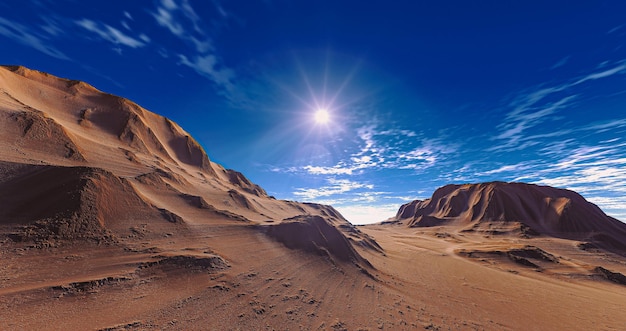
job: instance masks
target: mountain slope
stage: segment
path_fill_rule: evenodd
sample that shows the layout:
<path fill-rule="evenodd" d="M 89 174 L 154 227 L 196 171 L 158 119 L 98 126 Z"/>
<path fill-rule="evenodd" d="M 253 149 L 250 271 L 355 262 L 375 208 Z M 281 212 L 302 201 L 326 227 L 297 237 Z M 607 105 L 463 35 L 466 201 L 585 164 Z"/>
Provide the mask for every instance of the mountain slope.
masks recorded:
<path fill-rule="evenodd" d="M 301 215 L 323 215 L 323 222 L 339 230 L 338 225 L 353 228 L 341 215 L 328 206 L 316 206 L 276 200 L 267 196 L 264 190 L 251 182 L 242 174 L 211 162 L 202 147 L 186 132 L 172 121 L 142 108 L 129 100 L 99 91 L 86 83 L 64 79 L 18 66 L 0 66 L 0 138 L 3 143 L 1 159 L 4 175 L 0 180 L 2 213 L 1 224 L 31 225 L 22 231 L 33 231 L 32 223 L 41 232 L 38 238 L 80 238 L 106 234 L 127 239 L 140 224 L 154 228 L 152 233 L 176 233 L 200 222 L 198 218 L 219 219 L 261 224 L 268 220 L 275 222 Z M 370 240 L 358 232 L 337 232 L 343 237 L 349 235 L 357 240 Z M 363 259 L 352 249 L 337 254 L 350 253 L 355 261 Z M 200 207 L 180 201 L 200 201 Z M 172 229 L 171 223 L 180 223 Z"/>
<path fill-rule="evenodd" d="M 0 79 L 3 83 L 0 87 L 0 116 L 0 125 L 3 129 L 3 141 L 10 141 L 19 138 L 16 148 L 5 152 L 4 158 L 8 160 L 25 161 L 23 154 L 27 151 L 46 160 L 55 157 L 55 163 L 62 165 L 74 165 L 78 161 L 86 161 L 90 164 L 98 166 L 106 165 L 106 161 L 123 163 L 128 157 L 129 152 L 144 155 L 144 167 L 154 166 L 155 160 L 162 160 L 178 165 L 187 165 L 195 167 L 208 174 L 215 175 L 208 158 L 200 145 L 176 124 L 163 117 L 147 111 L 129 100 L 101 92 L 86 83 L 58 78 L 51 75 L 17 66 L 5 66 L 0 69 Z M 55 148 L 61 151 L 54 153 Z"/>
<path fill-rule="evenodd" d="M 412 227 L 428 227 L 444 225 L 452 225 L 463 231 L 474 231 L 492 233 L 516 232 L 523 235 L 545 235 L 569 239 L 591 241 L 610 249 L 626 250 L 626 224 L 606 215 L 595 205 L 587 201 L 577 193 L 567 190 L 522 183 L 491 182 L 478 184 L 448 185 L 436 190 L 431 198 L 422 201 L 416 200 L 401 206 L 395 218 L 396 222 Z"/>

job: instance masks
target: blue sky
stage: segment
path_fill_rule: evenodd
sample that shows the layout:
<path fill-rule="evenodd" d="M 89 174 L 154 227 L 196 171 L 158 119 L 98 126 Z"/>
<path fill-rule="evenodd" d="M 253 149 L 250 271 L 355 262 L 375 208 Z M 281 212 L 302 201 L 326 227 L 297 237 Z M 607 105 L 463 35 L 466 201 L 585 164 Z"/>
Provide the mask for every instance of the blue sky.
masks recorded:
<path fill-rule="evenodd" d="M 536 183 L 575 190 L 613 216 L 626 221 L 626 3 L 619 1 L 224 1 L 159 0 L 153 1 L 0 1 L 0 63 L 23 65 L 64 77 L 83 80 L 104 91 L 129 98 L 148 109 L 177 121 L 202 144 L 212 160 L 241 172 L 278 198 L 332 204 L 354 223 L 379 221 L 393 215 L 403 202 L 429 197 L 436 188 L 446 184 L 500 180 Z M 315 123 L 314 114 L 318 108 L 329 109 L 330 123 Z"/>

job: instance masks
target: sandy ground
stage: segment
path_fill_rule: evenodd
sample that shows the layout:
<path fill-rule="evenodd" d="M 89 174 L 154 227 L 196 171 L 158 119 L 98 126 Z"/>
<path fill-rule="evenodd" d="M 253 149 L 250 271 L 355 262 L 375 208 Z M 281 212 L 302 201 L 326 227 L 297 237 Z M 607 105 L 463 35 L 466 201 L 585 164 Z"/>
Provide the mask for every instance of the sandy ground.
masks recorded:
<path fill-rule="evenodd" d="M 592 271 L 598 264 L 612 271 L 626 273 L 626 260 L 610 253 L 581 251 L 572 242 L 548 238 L 525 239 L 507 238 L 488 238 L 447 233 L 445 228 L 419 230 L 387 226 L 369 226 L 361 229 L 376 239 L 384 249 L 384 255 L 367 249 L 360 252 L 375 266 L 369 276 L 349 263 L 337 263 L 317 254 L 289 249 L 253 228 L 243 225 L 206 224 L 190 230 L 186 235 L 148 241 L 114 245 L 68 244 L 53 248 L 34 248 L 6 241 L 2 245 L 2 265 L 0 284 L 0 319 L 4 329 L 99 329 L 246 330 L 255 329 L 298 330 L 376 330 L 420 329 L 459 330 L 622 330 L 625 325 L 626 287 L 608 280 Z M 459 253 L 465 251 L 495 252 L 530 245 L 556 257 L 557 262 L 528 257 L 536 266 L 528 266 L 498 255 L 471 258 Z M 211 264 L 202 264 L 203 258 L 222 257 Z"/>
<path fill-rule="evenodd" d="M 602 250 L 573 239 L 538 236 L 526 238 L 515 232 L 494 235 L 453 225 L 415 228 L 403 223 L 354 227 L 329 206 L 275 200 L 240 174 L 210 161 L 200 146 L 177 125 L 124 99 L 105 94 L 86 84 L 16 67 L 0 67 L 0 260 L 0 330 L 490 330 L 626 330 L 626 256 Z"/>

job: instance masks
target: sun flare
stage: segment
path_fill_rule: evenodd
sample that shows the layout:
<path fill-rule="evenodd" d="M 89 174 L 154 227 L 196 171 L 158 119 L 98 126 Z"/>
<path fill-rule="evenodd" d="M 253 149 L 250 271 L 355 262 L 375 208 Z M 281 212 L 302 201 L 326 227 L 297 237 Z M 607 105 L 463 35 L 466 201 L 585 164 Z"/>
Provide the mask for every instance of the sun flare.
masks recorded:
<path fill-rule="evenodd" d="M 325 109 L 318 109 L 315 113 L 315 119 L 316 123 L 320 124 L 324 124 L 328 123 L 330 119 L 330 116 L 329 112 Z"/>

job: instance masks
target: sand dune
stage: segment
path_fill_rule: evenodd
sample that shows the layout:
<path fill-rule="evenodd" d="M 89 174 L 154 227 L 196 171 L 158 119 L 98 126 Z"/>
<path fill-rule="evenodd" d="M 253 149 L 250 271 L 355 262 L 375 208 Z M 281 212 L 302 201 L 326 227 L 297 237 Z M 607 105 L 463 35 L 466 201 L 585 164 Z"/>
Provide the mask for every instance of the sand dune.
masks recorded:
<path fill-rule="evenodd" d="M 240 173 L 211 162 L 203 148 L 178 125 L 123 98 L 104 93 L 89 85 L 17 66 L 0 67 L 0 259 L 0 329 L 168 330 L 375 330 L 491 330 L 622 329 L 626 323 L 626 292 L 625 227 L 574 192 L 518 183 L 492 183 L 446 186 L 436 191 L 431 199 L 402 205 L 395 220 L 380 224 L 355 227 L 331 206 L 276 200 Z"/>

